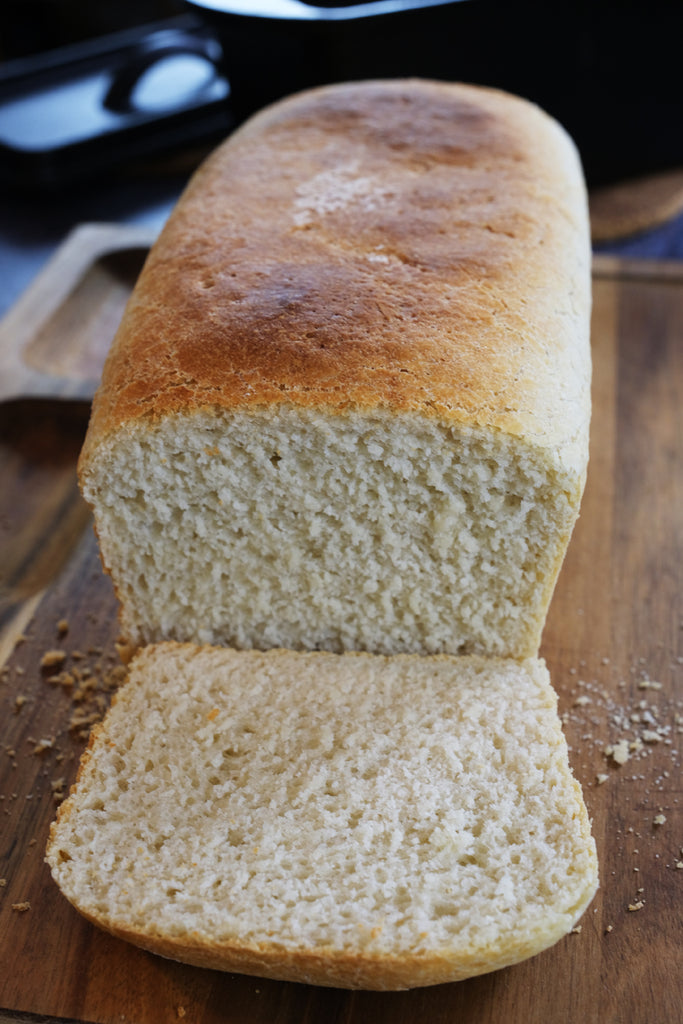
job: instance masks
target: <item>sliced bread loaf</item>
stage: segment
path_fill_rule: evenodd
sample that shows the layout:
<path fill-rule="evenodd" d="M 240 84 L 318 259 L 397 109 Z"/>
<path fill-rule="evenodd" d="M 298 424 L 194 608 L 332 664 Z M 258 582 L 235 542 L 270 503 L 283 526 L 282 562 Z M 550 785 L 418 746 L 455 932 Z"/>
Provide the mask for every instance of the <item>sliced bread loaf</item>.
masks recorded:
<path fill-rule="evenodd" d="M 52 828 L 47 857 L 55 879 L 68 899 L 91 921 L 142 947 L 188 963 L 275 978 L 350 988 L 395 989 L 453 981 L 512 964 L 543 950 L 571 930 L 593 896 L 597 883 L 596 854 L 579 786 L 571 774 L 553 692 L 543 662 L 494 659 L 249 651 L 165 644 L 143 650 L 131 663 L 130 676 L 86 752 L 76 785 Z"/>
<path fill-rule="evenodd" d="M 216 151 L 193 179 L 151 253 L 112 347 L 80 463 L 82 491 L 93 507 L 102 554 L 121 601 L 123 630 L 134 645 L 169 639 L 251 648 L 366 650 L 381 653 L 476 653 L 518 657 L 536 654 L 551 594 L 578 512 L 586 472 L 590 399 L 590 248 L 586 196 L 576 149 L 562 129 L 534 105 L 495 90 L 423 80 L 342 84 L 294 96 L 257 115 Z"/>

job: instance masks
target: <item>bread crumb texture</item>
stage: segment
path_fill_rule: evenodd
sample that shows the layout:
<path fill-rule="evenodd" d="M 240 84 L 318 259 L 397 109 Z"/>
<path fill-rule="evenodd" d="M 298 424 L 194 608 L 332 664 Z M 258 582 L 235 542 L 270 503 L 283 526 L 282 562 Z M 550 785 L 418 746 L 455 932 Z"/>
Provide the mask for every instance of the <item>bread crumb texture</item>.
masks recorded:
<path fill-rule="evenodd" d="M 291 980 L 355 988 L 403 988 L 449 981 L 493 970 L 535 954 L 572 930 L 597 887 L 596 854 L 580 789 L 571 774 L 553 692 L 543 662 L 469 658 L 241 652 L 164 643 L 141 652 L 131 664 L 131 674 L 85 754 L 76 786 L 53 824 L 47 857 L 55 879 L 69 900 L 93 922 L 144 947 L 190 963 Z"/>
<path fill-rule="evenodd" d="M 208 411 L 168 416 L 154 426 L 136 421 L 99 446 L 82 477 L 84 495 L 94 505 L 102 558 L 112 572 L 122 606 L 122 630 L 137 645 L 168 639 L 246 648 L 364 650 L 379 653 L 477 653 L 524 657 L 537 651 L 546 611 L 577 513 L 582 480 L 559 469 L 553 456 L 515 438 L 420 417 L 353 413 L 334 416 L 287 407 L 247 412 Z"/>

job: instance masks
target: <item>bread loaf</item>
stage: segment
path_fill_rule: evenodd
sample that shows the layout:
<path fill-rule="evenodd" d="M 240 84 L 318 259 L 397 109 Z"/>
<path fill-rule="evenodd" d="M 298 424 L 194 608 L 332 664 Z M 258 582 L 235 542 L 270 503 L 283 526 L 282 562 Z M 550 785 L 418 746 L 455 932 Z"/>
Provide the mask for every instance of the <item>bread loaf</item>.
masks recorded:
<path fill-rule="evenodd" d="M 91 921 L 141 947 L 191 964 L 294 981 L 353 988 L 392 989 L 437 984 L 491 971 L 538 953 L 569 932 L 590 901 L 597 885 L 595 850 L 579 786 L 571 774 L 553 692 L 543 663 L 465 657 L 237 651 L 171 644 L 147 648 L 132 661 L 129 678 L 84 755 L 77 783 L 52 826 L 47 856 L 54 878 L 70 901 Z"/>
<path fill-rule="evenodd" d="M 149 256 L 110 352 L 80 463 L 82 491 L 93 507 L 102 556 L 121 601 L 123 630 L 134 646 L 170 638 L 238 647 L 482 654 L 519 657 L 536 654 L 548 605 L 579 507 L 586 472 L 589 411 L 590 246 L 584 186 L 576 151 L 561 127 L 530 103 L 487 88 L 421 81 L 390 81 L 325 87 L 286 100 L 256 115 L 211 156 L 190 183 Z"/>

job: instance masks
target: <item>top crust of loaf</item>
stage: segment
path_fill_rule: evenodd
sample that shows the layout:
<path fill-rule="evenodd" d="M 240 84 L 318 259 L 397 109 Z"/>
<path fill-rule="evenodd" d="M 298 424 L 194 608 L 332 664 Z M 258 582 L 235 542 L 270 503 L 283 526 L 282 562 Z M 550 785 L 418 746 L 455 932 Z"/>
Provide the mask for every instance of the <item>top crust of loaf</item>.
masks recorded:
<path fill-rule="evenodd" d="M 590 293 L 590 249 L 585 189 L 575 147 L 558 124 L 530 103 L 492 89 L 418 80 L 333 85 L 299 94 L 262 111 L 219 148 L 194 176 L 150 255 L 116 337 L 96 400 L 82 465 L 102 439 L 132 422 L 203 408 L 236 409 L 281 404 L 332 411 L 385 409 L 395 413 L 410 412 L 503 431 L 553 451 L 563 468 L 583 473 L 587 457 L 590 363 L 588 332 Z"/>

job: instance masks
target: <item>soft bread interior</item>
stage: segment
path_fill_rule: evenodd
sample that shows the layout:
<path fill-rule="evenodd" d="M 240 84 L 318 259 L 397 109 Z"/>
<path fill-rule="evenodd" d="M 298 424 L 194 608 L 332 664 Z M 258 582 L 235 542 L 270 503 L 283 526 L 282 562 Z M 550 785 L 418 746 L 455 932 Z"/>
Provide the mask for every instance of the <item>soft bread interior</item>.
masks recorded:
<path fill-rule="evenodd" d="M 142 651 L 132 663 L 130 676 L 84 759 L 75 791 L 61 807 L 47 856 L 55 879 L 75 906 L 98 924 L 149 949 L 190 963 L 311 983 L 366 988 L 399 988 L 450 981 L 502 967 L 539 952 L 569 931 L 592 898 L 597 884 L 595 848 L 580 790 L 570 771 L 554 694 L 543 662 L 469 658 L 240 652 L 165 643 Z"/>
<path fill-rule="evenodd" d="M 124 631 L 135 645 L 169 639 L 251 648 L 365 650 L 380 653 L 482 653 L 501 657 L 535 654 L 552 591 L 577 513 L 584 475 L 562 465 L 555 452 L 516 437 L 410 414 L 314 412 L 284 405 L 273 409 L 232 412 L 217 410 L 166 416 L 160 422 L 136 421 L 100 444 L 82 473 L 83 494 L 95 506 L 98 535 L 105 565 L 111 570 L 122 605 Z"/>

